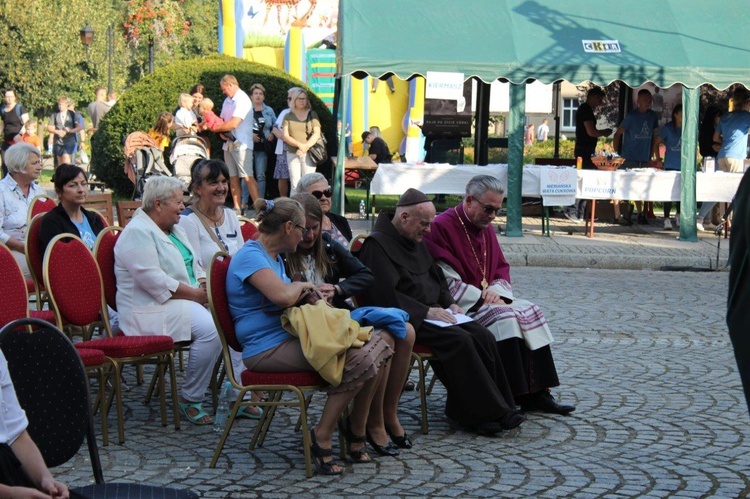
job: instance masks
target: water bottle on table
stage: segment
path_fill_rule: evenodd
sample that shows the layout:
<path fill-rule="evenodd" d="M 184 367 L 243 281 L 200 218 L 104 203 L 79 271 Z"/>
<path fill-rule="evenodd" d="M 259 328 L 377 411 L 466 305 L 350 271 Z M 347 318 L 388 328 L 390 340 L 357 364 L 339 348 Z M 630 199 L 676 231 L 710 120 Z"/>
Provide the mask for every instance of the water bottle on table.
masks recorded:
<path fill-rule="evenodd" d="M 220 434 L 223 433 L 229 416 L 231 403 L 235 401 L 235 396 L 231 381 L 226 381 L 221 390 L 216 413 L 214 418 L 213 431 Z"/>

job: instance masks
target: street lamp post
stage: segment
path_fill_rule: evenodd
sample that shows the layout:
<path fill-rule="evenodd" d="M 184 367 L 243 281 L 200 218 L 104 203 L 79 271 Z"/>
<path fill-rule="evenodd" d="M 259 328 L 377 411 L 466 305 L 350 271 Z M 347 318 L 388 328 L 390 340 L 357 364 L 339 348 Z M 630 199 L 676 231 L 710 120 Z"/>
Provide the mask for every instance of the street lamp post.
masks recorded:
<path fill-rule="evenodd" d="M 88 23 L 80 31 L 81 42 L 85 47 L 88 61 L 97 65 L 102 63 L 106 60 L 108 68 L 108 72 L 107 89 L 108 93 L 112 93 L 113 65 L 113 60 L 115 51 L 114 28 L 114 24 L 109 25 L 106 32 L 106 50 L 105 59 L 98 62 L 92 59 L 90 52 L 90 46 L 93 44 L 95 31 Z"/>

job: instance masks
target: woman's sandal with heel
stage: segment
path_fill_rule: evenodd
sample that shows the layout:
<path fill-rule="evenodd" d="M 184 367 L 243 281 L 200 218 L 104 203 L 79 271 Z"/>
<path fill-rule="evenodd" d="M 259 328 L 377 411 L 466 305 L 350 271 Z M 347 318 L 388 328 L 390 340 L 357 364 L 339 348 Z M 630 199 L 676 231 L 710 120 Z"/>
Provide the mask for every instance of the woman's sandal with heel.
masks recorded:
<path fill-rule="evenodd" d="M 335 470 L 333 468 L 339 466 L 337 462 L 333 459 L 329 461 L 325 461 L 324 458 L 332 456 L 332 449 L 324 449 L 318 445 L 314 429 L 310 429 L 311 451 L 313 458 L 313 462 L 317 470 L 324 475 L 340 475 L 343 473 L 343 469 Z"/>
<path fill-rule="evenodd" d="M 349 417 L 339 419 L 338 424 L 339 429 L 344 436 L 348 443 L 349 447 L 348 455 L 349 455 L 351 461 L 355 464 L 368 463 L 372 461 L 368 453 L 365 436 L 355 436 L 351 431 Z M 350 446 L 353 443 L 364 443 L 363 447 L 357 450 L 351 450 Z"/>

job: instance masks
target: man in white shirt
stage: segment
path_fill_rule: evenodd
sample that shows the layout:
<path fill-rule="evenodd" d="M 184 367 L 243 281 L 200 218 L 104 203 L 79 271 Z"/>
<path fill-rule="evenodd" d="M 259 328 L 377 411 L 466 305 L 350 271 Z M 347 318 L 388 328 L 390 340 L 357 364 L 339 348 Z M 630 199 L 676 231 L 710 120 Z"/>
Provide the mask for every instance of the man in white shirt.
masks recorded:
<path fill-rule="evenodd" d="M 258 184 L 253 176 L 253 144 L 252 129 L 253 121 L 251 113 L 249 120 L 244 119 L 252 109 L 252 104 L 248 95 L 240 89 L 237 79 L 232 75 L 225 75 L 220 82 L 221 90 L 227 97 L 222 106 L 220 116 L 226 123 L 214 129 L 225 141 L 223 146 L 224 158 L 230 173 L 230 188 L 235 212 L 241 214 L 241 189 L 240 178 L 244 179 L 251 197 L 253 201 L 259 198 Z M 234 133 L 235 141 L 227 140 L 221 132 L 230 132 Z"/>
<path fill-rule="evenodd" d="M 537 138 L 538 142 L 544 142 L 547 140 L 549 131 L 548 120 L 544 119 L 541 125 L 540 124 L 537 130 Z"/>

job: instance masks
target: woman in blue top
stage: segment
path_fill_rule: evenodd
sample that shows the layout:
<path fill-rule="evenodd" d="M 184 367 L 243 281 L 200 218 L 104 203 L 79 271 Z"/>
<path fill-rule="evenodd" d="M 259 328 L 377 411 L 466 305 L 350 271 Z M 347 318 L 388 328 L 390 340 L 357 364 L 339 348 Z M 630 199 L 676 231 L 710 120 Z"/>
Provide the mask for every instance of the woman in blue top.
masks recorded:
<path fill-rule="evenodd" d="M 307 282 L 292 282 L 285 272 L 282 254 L 294 252 L 308 230 L 305 226 L 305 212 L 299 203 L 288 198 L 279 198 L 274 201 L 257 199 L 254 206 L 258 213 L 259 236 L 257 241 L 249 241 L 234 255 L 229 266 L 226 286 L 230 311 L 234 320 L 237 338 L 243 348 L 243 359 L 248 369 L 263 372 L 281 372 L 313 370 L 303 354 L 299 340 L 285 331 L 281 324 L 280 317 L 284 309 L 295 305 L 314 291 L 314 284 Z M 364 435 L 366 421 L 372 399 L 384 372 L 381 368 L 393 354 L 393 338 L 385 332 L 374 336 L 363 348 L 348 349 L 341 385 L 327 389 L 329 394 L 318 425 L 311 430 L 312 452 L 317 470 L 327 475 L 338 475 L 344 470 L 332 458 L 331 441 L 337 422 L 350 401 L 354 401 L 350 418 L 350 431 L 359 435 Z M 366 453 L 365 443 L 351 444 L 349 454 L 354 462 L 370 462 L 370 456 Z"/>
<path fill-rule="evenodd" d="M 677 104 L 672 111 L 672 121 L 661 128 L 657 140 L 657 148 L 660 143 L 664 143 L 666 147 L 665 158 L 663 164 L 664 170 L 673 171 L 680 171 L 681 167 L 681 150 L 682 104 Z M 664 203 L 664 230 L 672 230 L 672 224 L 670 220 L 670 216 L 672 205 L 671 200 Z M 680 210 L 680 203 L 676 202 L 676 213 L 679 214 Z M 679 226 L 678 218 L 676 215 L 675 220 L 675 224 Z"/>

